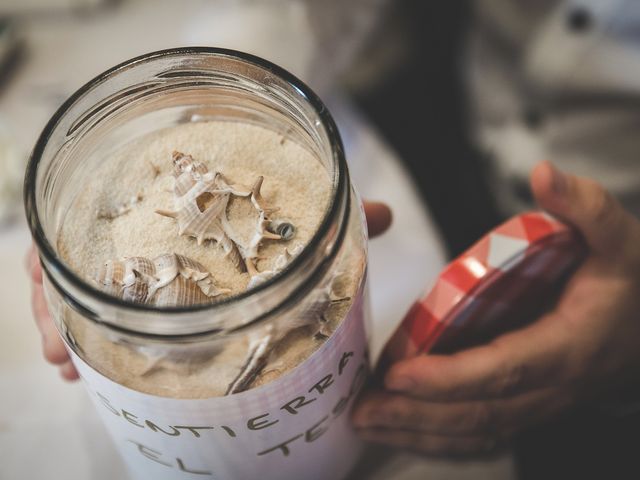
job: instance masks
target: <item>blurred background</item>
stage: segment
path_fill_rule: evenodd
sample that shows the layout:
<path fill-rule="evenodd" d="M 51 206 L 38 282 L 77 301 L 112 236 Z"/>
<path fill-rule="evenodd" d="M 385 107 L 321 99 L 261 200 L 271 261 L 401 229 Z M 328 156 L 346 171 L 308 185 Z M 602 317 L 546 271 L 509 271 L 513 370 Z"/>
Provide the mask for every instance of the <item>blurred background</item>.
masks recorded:
<path fill-rule="evenodd" d="M 365 0 L 0 0 L 0 303 L 5 304 L 5 334 L 0 342 L 0 376 L 7 387 L 0 419 L 0 472 L 2 478 L 59 478 L 119 478 L 122 467 L 78 386 L 65 386 L 40 357 L 37 333 L 30 319 L 27 278 L 20 261 L 30 242 L 22 212 L 21 183 L 28 154 L 48 119 L 71 93 L 102 71 L 129 58 L 155 50 L 188 45 L 218 46 L 246 51 L 267 58 L 293 72 L 319 93 L 335 116 L 343 136 L 355 182 L 364 196 L 390 203 L 396 215 L 391 233 L 371 244 L 372 295 L 376 327 L 373 350 L 379 349 L 414 298 L 424 291 L 445 262 L 507 216 L 533 206 L 526 176 L 538 160 L 550 159 L 565 169 L 599 179 L 635 213 L 640 213 L 640 137 L 637 133 L 640 86 L 640 1 L 458 0 L 445 2 Z M 598 472 L 610 477 L 637 467 L 631 446 L 637 444 L 639 423 L 589 410 L 572 412 L 517 439 L 515 452 L 491 459 L 468 462 L 430 461 L 406 454 L 372 455 L 362 464 L 357 478 L 562 478 Z M 28 462 L 33 448 L 45 453 L 40 462 Z"/>

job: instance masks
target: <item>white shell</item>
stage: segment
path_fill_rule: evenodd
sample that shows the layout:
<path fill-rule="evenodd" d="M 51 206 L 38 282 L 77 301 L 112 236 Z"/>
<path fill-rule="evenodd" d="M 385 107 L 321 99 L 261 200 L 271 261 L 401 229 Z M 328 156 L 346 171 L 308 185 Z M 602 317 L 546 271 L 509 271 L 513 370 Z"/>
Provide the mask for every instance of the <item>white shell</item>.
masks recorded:
<path fill-rule="evenodd" d="M 128 257 L 121 260 L 110 260 L 101 265 L 95 276 L 95 281 L 103 291 L 127 301 L 150 304 L 157 306 L 184 306 L 211 302 L 213 298 L 229 292 L 229 290 L 218 288 L 214 283 L 211 274 L 199 263 L 185 256 L 171 253 L 158 256 L 152 261 L 143 257 Z"/>
<path fill-rule="evenodd" d="M 191 156 L 178 152 L 173 152 L 174 178 L 174 211 L 156 210 L 156 213 L 175 219 L 178 225 L 178 234 L 194 237 L 199 245 L 208 240 L 213 240 L 220 244 L 231 261 L 241 270 L 246 269 L 253 278 L 260 275 L 255 265 L 260 247 L 265 240 L 284 240 L 280 235 L 269 230 L 272 223 L 269 216 L 279 209 L 269 205 L 260 192 L 264 178 L 259 176 L 252 188 L 233 183 L 218 172 L 209 172 L 204 164 L 194 160 Z M 240 241 L 227 217 L 227 208 L 231 195 L 250 198 L 252 204 L 259 214 L 255 232 L 246 244 Z"/>

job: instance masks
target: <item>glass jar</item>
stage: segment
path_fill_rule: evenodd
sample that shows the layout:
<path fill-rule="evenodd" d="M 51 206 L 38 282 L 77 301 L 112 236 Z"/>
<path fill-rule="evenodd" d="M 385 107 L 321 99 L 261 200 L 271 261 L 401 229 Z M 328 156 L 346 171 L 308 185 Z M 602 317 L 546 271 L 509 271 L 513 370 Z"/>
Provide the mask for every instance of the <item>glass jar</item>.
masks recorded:
<path fill-rule="evenodd" d="M 340 136 L 326 107 L 310 89 L 286 71 L 262 59 L 239 52 L 212 48 L 179 48 L 147 54 L 110 69 L 81 88 L 58 110 L 45 128 L 32 153 L 25 180 L 25 204 L 30 227 L 38 249 L 44 273 L 45 293 L 50 313 L 97 408 L 134 478 L 339 478 L 344 477 L 356 461 L 361 447 L 349 424 L 347 412 L 368 371 L 366 328 L 368 313 L 366 294 L 366 231 L 363 210 L 350 181 Z M 325 168 L 332 183 L 332 197 L 319 227 L 305 248 L 278 275 L 246 292 L 212 304 L 162 308 L 126 302 L 106 294 L 78 276 L 62 261 L 57 244 L 59 230 L 83 182 L 120 147 L 149 133 L 178 124 L 213 120 L 248 122 L 275 131 L 311 152 Z M 264 366 L 264 338 L 280 338 L 293 332 L 313 335 L 313 343 L 297 352 L 270 350 L 269 365 L 276 365 L 270 372 L 262 371 L 246 391 L 227 395 L 210 387 L 216 377 L 245 380 L 246 371 Z M 226 361 L 228 352 L 246 348 L 245 362 Z M 312 333 L 328 321 L 335 322 L 335 331 Z"/>

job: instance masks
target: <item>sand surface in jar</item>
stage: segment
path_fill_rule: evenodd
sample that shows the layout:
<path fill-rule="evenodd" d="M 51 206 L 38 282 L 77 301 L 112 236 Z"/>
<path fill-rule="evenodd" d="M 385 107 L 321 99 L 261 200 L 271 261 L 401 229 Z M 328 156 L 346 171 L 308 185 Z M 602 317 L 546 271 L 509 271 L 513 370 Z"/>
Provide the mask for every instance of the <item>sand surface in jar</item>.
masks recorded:
<path fill-rule="evenodd" d="M 326 170 L 311 153 L 294 142 L 285 140 L 279 134 L 257 126 L 236 122 L 204 122 L 184 124 L 157 132 L 132 142 L 117 152 L 97 170 L 73 203 L 63 222 L 58 241 L 59 252 L 72 269 L 91 282 L 99 264 L 109 259 L 137 256 L 152 258 L 163 253 L 179 253 L 200 262 L 212 273 L 216 285 L 231 290 L 230 295 L 244 291 L 250 277 L 232 265 L 222 248 L 213 241 L 199 246 L 193 237 L 179 234 L 175 220 L 156 214 L 155 209 L 171 209 L 174 201 L 172 151 L 182 152 L 205 164 L 212 171 L 219 171 L 234 182 L 251 186 L 259 176 L 265 176 L 261 191 L 267 201 L 278 208 L 275 217 L 289 220 L 296 228 L 295 238 L 288 242 L 267 241 L 259 248 L 261 259 L 257 265 L 259 271 L 271 268 L 271 262 L 287 248 L 307 244 L 324 216 L 331 194 L 331 183 Z M 241 234 L 255 226 L 256 215 L 247 199 L 237 199 L 229 204 L 228 215 Z M 114 218 L 100 218 L 101 214 L 129 204 L 134 196 L 139 199 L 128 212 Z"/>
<path fill-rule="evenodd" d="M 235 183 L 252 185 L 258 176 L 265 176 L 261 193 L 269 203 L 279 209 L 276 216 L 291 222 L 296 228 L 296 236 L 290 241 L 265 241 L 260 248 L 260 259 L 256 265 L 259 271 L 271 269 L 277 256 L 294 246 L 303 246 L 311 239 L 327 209 L 331 194 L 331 182 L 325 169 L 309 151 L 276 133 L 257 126 L 236 122 L 203 122 L 184 124 L 147 135 L 120 149 L 101 165 L 75 198 L 59 231 L 58 250 L 69 266 L 88 282 L 92 282 L 97 266 L 108 260 L 134 256 L 153 258 L 164 253 L 179 253 L 200 262 L 212 275 L 216 286 L 230 290 L 223 298 L 246 290 L 250 276 L 236 268 L 216 242 L 210 241 L 198 246 L 194 238 L 178 235 L 176 221 L 156 214 L 155 209 L 170 209 L 173 203 L 172 152 L 176 150 L 192 156 L 213 171 L 221 172 Z M 65 320 L 86 361 L 114 381 L 143 392 L 179 398 L 201 398 L 223 394 L 245 362 L 250 339 L 239 335 L 234 341 L 202 348 L 153 349 L 118 338 L 107 330 L 68 312 Z M 274 347 L 268 363 L 251 386 L 263 384 L 276 378 L 298 365 L 319 347 L 325 339 L 314 334 L 318 326 L 308 325 L 291 331 Z M 241 235 L 250 235 L 257 216 L 248 199 L 239 198 L 229 202 L 228 215 Z M 356 256 L 350 261 L 355 263 L 333 281 L 344 298 L 353 299 L 362 276 L 363 261 Z M 331 306 L 326 312 L 325 333 L 333 331 L 348 312 L 351 301 Z M 103 213 L 116 211 L 126 205 L 125 213 L 106 218 Z"/>

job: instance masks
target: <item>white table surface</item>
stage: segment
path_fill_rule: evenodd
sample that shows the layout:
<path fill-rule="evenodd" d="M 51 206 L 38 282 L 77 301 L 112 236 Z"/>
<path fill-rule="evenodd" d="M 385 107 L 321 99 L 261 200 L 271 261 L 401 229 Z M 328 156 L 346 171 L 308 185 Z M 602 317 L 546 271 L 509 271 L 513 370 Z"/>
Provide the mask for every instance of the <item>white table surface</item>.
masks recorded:
<path fill-rule="evenodd" d="M 31 240 L 23 220 L 8 228 L 0 229 L 0 298 L 2 325 L 0 342 L 0 479 L 33 479 L 100 480 L 127 478 L 124 469 L 81 385 L 64 383 L 54 369 L 42 359 L 38 334 L 31 318 L 29 299 L 29 282 L 23 266 L 24 254 Z M 179 27 L 190 23 L 184 3 L 201 5 L 195 1 L 136 3 L 81 22 L 67 17 L 30 20 L 25 26 L 29 47 L 26 61 L 0 95 L 0 119 L 7 123 L 19 147 L 25 152 L 30 149 L 43 125 L 61 101 L 92 76 L 120 61 L 146 51 L 186 44 L 208 44 L 239 48 L 267 56 L 258 33 L 253 44 L 245 39 L 235 40 L 229 30 L 192 30 Z M 387 202 L 394 209 L 394 222 L 390 232 L 370 243 L 371 294 L 374 320 L 372 352 L 376 355 L 411 303 L 429 284 L 444 264 L 442 245 L 428 212 L 421 205 L 415 189 L 396 156 L 344 98 L 331 96 L 328 102 L 342 132 L 354 182 L 363 196 Z M 364 459 L 362 467 L 369 479 L 515 479 L 513 462 L 509 455 L 491 461 L 459 462 L 432 461 L 410 454 L 383 449 L 372 452 Z M 140 40 L 132 27 L 159 9 L 158 25 Z M 284 57 L 293 69 L 304 65 L 304 59 Z M 376 466 L 367 470 L 366 463 Z"/>

